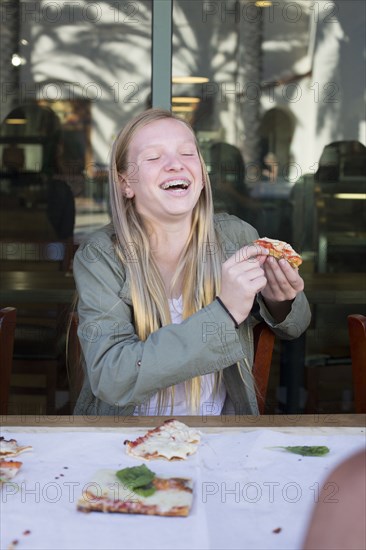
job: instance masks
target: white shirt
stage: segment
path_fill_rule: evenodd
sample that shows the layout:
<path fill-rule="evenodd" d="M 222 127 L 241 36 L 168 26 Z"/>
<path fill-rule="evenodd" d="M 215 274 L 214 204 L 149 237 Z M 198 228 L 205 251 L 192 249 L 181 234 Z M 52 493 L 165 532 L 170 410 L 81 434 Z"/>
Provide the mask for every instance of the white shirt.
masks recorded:
<path fill-rule="evenodd" d="M 160 414 L 166 416 L 173 414 L 177 416 L 184 415 L 195 414 L 207 416 L 216 415 L 220 415 L 226 398 L 226 389 L 223 381 L 220 385 L 215 395 L 213 394 L 215 378 L 214 373 L 201 376 L 201 397 L 199 411 L 192 413 L 189 409 L 187 405 L 185 390 L 185 383 L 175 384 L 174 405 L 173 413 L 172 414 L 170 404 L 159 412 L 158 409 L 158 399 L 157 394 L 153 396 L 148 404 L 137 408 L 136 414 L 145 415 L 147 416 Z M 177 324 L 182 323 L 182 316 L 183 308 L 182 295 L 178 298 L 169 300 L 169 307 L 171 315 L 172 323 Z"/>

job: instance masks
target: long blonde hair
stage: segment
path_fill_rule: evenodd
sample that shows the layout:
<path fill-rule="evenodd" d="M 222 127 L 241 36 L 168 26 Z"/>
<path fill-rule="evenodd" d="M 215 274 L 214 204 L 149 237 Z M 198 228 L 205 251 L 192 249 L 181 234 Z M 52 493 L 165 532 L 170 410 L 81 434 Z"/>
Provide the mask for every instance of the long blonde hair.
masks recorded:
<path fill-rule="evenodd" d="M 149 109 L 133 119 L 121 130 L 114 143 L 111 155 L 109 177 L 110 199 L 112 219 L 116 236 L 116 252 L 129 274 L 135 326 L 138 337 L 144 342 L 152 332 L 171 322 L 168 299 L 163 281 L 152 254 L 149 239 L 144 220 L 136 210 L 134 200 L 126 197 L 119 177 L 128 170 L 128 152 L 131 141 L 136 133 L 145 126 L 159 120 L 174 119 L 186 125 L 194 136 L 192 128 L 184 121 L 175 116 L 171 112 L 161 109 Z M 202 169 L 203 188 L 192 214 L 191 230 L 177 267 L 172 286 L 181 278 L 183 282 L 183 318 L 186 318 L 210 303 L 220 291 L 221 279 L 221 266 L 218 242 L 213 224 L 213 203 L 210 183 L 204 161 L 199 151 L 198 144 L 195 139 Z M 197 412 L 199 406 L 201 389 L 200 376 L 186 382 L 185 386 L 188 406 L 192 413 Z M 158 401 L 159 411 L 170 402 L 172 414 L 174 403 L 174 388 L 171 387 L 158 391 Z M 216 373 L 214 390 L 217 391 L 222 375 Z"/>

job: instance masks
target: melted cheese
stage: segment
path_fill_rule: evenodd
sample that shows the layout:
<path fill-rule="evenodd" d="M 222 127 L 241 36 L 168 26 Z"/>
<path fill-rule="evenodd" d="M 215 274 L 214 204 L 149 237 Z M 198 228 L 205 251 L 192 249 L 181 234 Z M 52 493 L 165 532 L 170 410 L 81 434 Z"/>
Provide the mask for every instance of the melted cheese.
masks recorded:
<path fill-rule="evenodd" d="M 145 456 L 157 453 L 160 457 L 164 457 L 170 460 L 174 458 L 184 459 L 188 456 L 196 452 L 200 439 L 200 434 L 195 430 L 190 428 L 181 422 L 175 420 L 164 424 L 159 431 L 154 432 L 146 438 L 146 440 L 135 446 L 127 446 L 127 454 L 145 459 Z"/>

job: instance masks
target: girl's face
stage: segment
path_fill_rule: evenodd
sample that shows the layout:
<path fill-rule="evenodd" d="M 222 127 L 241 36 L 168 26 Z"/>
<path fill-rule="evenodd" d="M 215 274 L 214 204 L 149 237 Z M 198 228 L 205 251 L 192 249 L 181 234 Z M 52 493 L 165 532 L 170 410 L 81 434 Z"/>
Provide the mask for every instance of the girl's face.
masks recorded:
<path fill-rule="evenodd" d="M 168 118 L 152 122 L 136 132 L 130 144 L 128 156 L 128 169 L 122 176 L 122 183 L 125 195 L 129 198 L 134 198 L 137 211 L 152 222 L 160 223 L 190 217 L 203 188 L 203 180 L 202 169 L 194 137 L 191 131 L 180 121 Z"/>

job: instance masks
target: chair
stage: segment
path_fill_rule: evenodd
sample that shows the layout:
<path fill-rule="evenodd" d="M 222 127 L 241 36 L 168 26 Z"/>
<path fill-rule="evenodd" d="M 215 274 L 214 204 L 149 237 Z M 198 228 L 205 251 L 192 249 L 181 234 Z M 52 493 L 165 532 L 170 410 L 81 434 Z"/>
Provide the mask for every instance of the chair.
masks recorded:
<path fill-rule="evenodd" d="M 260 414 L 264 414 L 266 402 L 266 398 L 272 357 L 275 338 L 274 334 L 265 322 L 259 322 L 254 329 L 254 353 L 253 376 L 255 381 L 256 395 Z M 68 365 L 70 385 L 70 394 L 71 402 L 74 403 L 78 396 L 82 387 L 84 375 L 81 366 L 80 358 L 81 350 L 80 344 L 77 333 L 78 325 L 78 316 L 76 312 L 70 314 L 69 325 L 69 331 L 67 347 L 68 351 Z"/>
<path fill-rule="evenodd" d="M 78 315 L 74 310 L 70 315 L 69 319 L 67 343 L 66 345 L 67 349 L 67 366 L 69 383 L 70 393 L 70 402 L 72 406 L 75 404 L 81 390 L 84 379 L 84 374 L 81 363 L 81 348 L 79 339 L 77 333 L 79 320 Z"/>
<path fill-rule="evenodd" d="M 66 376 L 64 352 L 64 329 L 68 306 L 62 302 L 43 303 L 36 301 L 18 303 L 17 308 L 17 323 L 14 342 L 11 393 L 16 396 L 12 403 L 15 412 L 21 411 L 30 414 L 40 412 L 39 398 L 41 397 L 46 414 L 55 414 L 58 407 L 56 393 L 58 382 L 62 385 Z M 72 241 L 28 241 L 2 240 L 0 255 L 1 269 L 10 272 L 15 271 L 41 273 L 57 271 L 68 273 L 76 247 Z M 25 399 L 22 396 L 31 396 Z"/>
<path fill-rule="evenodd" d="M 266 398 L 268 386 L 275 336 L 266 323 L 262 321 L 254 327 L 254 360 L 252 372 L 254 378 L 257 401 L 260 414 L 265 414 Z"/>
<path fill-rule="evenodd" d="M 5 416 L 8 412 L 9 393 L 10 385 L 10 381 L 12 369 L 13 351 L 14 337 L 16 321 L 16 309 L 11 307 L 7 307 L 0 310 L 0 370 L 1 374 L 0 395 L 0 414 Z"/>
<path fill-rule="evenodd" d="M 350 346 L 352 365 L 352 372 L 354 399 L 354 406 L 356 414 L 361 414 L 366 413 L 366 316 L 358 314 L 353 314 L 348 316 L 348 326 Z"/>

